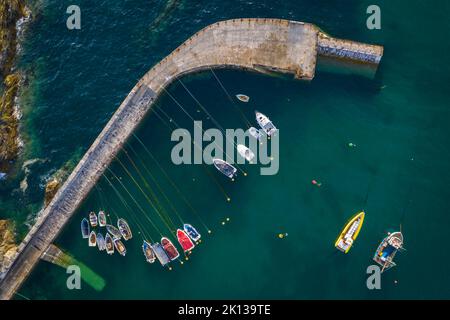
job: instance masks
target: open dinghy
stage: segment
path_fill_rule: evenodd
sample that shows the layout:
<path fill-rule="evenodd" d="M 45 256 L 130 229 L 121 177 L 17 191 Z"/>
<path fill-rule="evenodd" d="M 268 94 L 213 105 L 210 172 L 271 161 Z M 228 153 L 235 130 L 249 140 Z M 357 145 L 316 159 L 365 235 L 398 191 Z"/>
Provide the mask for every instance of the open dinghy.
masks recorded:
<path fill-rule="evenodd" d="M 175 246 L 173 244 L 168 238 L 164 237 L 162 237 L 161 240 L 161 244 L 167 254 L 170 259 L 170 260 L 174 260 L 178 258 L 179 257 L 179 253 Z"/>
<path fill-rule="evenodd" d="M 96 227 L 98 222 L 97 218 L 97 214 L 96 216 L 95 212 L 90 212 L 89 215 L 89 220 L 92 227 Z"/>
<path fill-rule="evenodd" d="M 113 239 L 120 239 L 122 236 L 119 230 L 115 227 L 111 225 L 107 224 L 106 227 L 107 230 L 111 235 Z"/>
<path fill-rule="evenodd" d="M 122 256 L 125 256 L 126 254 L 126 249 L 124 245 L 120 239 L 115 239 L 113 240 L 115 248 Z"/>
<path fill-rule="evenodd" d="M 97 242 L 96 235 L 95 231 L 91 231 L 91 234 L 90 232 L 88 243 L 89 243 L 89 247 L 95 247 L 96 245 L 96 240 Z"/>
<path fill-rule="evenodd" d="M 192 225 L 188 224 L 184 224 L 183 227 L 184 230 L 189 237 L 194 241 L 198 241 L 201 237 L 201 235 Z"/>
<path fill-rule="evenodd" d="M 100 227 L 102 227 L 106 226 L 107 222 L 106 218 L 106 214 L 102 211 L 99 211 L 98 216 L 98 222 Z"/>
<path fill-rule="evenodd" d="M 120 232 L 120 233 L 126 241 L 131 239 L 132 237 L 132 233 L 130 228 L 128 224 L 125 219 L 119 218 L 121 219 L 118 219 L 117 225 Z"/>
<path fill-rule="evenodd" d="M 112 255 L 114 252 L 114 245 L 113 240 L 108 232 L 105 237 L 105 248 L 108 255 Z"/>
<path fill-rule="evenodd" d="M 185 252 L 192 250 L 195 246 L 194 244 L 187 234 L 182 230 L 178 229 L 177 232 L 177 239 L 184 251 Z"/>
<path fill-rule="evenodd" d="M 156 256 L 156 257 L 161 264 L 162 266 L 166 266 L 170 261 L 170 259 L 167 254 L 162 245 L 157 242 L 152 245 L 151 246 Z"/>
<path fill-rule="evenodd" d="M 250 97 L 244 94 L 237 94 L 236 96 L 238 100 L 239 100 L 246 103 L 249 102 L 250 98 Z"/>
<path fill-rule="evenodd" d="M 105 239 L 101 233 L 97 233 L 97 246 L 100 251 L 101 251 L 105 250 L 106 246 Z"/>
<path fill-rule="evenodd" d="M 86 239 L 89 238 L 90 230 L 89 221 L 85 218 L 83 218 L 81 222 L 81 228 L 82 238 Z"/>
<path fill-rule="evenodd" d="M 144 240 L 142 246 L 143 252 L 147 262 L 152 263 L 154 263 L 156 258 L 155 254 L 151 246 L 148 242 Z"/>

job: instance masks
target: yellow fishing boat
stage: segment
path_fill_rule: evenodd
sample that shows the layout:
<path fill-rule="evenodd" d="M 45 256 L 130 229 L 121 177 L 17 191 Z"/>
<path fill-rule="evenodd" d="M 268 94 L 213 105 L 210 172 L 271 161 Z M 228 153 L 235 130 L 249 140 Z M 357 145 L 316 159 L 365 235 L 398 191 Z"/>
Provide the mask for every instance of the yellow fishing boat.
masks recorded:
<path fill-rule="evenodd" d="M 364 219 L 365 214 L 363 211 L 358 213 L 354 216 L 348 221 L 337 239 L 335 243 L 335 247 L 339 250 L 345 253 L 349 251 L 357 237 L 361 229 Z"/>

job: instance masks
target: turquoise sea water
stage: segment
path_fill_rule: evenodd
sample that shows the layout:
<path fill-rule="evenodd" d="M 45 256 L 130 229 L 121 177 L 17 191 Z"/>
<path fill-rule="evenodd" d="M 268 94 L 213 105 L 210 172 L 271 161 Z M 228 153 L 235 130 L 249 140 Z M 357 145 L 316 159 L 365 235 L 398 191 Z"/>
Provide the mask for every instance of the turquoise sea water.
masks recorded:
<path fill-rule="evenodd" d="M 437 1 L 431 6 L 419 1 L 377 1 L 382 11 L 382 30 L 371 31 L 366 28 L 366 8 L 372 1 L 171 1 L 123 1 L 81 1 L 82 30 L 70 31 L 65 28 L 67 1 L 47 1 L 37 4 L 36 17 L 26 36 L 20 64 L 30 77 L 24 100 L 24 129 L 27 145 L 25 159 L 43 159 L 29 166 L 28 188 L 24 193 L 17 187 L 24 173 L 1 187 L 1 217 L 14 218 L 22 235 L 27 229 L 23 222 L 33 217 L 40 206 L 46 179 L 69 160 L 78 160 L 140 77 L 157 62 L 196 31 L 215 21 L 238 17 L 275 17 L 315 23 L 333 36 L 385 45 L 385 54 L 375 79 L 320 71 L 311 83 L 228 70 L 215 71 L 230 94 L 245 93 L 251 97 L 251 103 L 238 105 L 250 120 L 255 108 L 267 114 L 280 129 L 280 172 L 274 176 L 260 176 L 258 166 L 244 166 L 249 175 L 230 182 L 211 169 L 209 175 L 203 166 L 175 166 L 170 162 L 171 130 L 152 113 L 135 133 L 152 152 L 202 219 L 192 212 L 135 138 L 129 141 L 138 171 L 122 152 L 119 157 L 136 180 L 140 182 L 139 171 L 150 184 L 152 180 L 143 167 L 148 167 L 183 219 L 197 226 L 203 234 L 203 241 L 184 264 L 174 263 L 172 271 L 144 263 L 138 225 L 155 240 L 160 237 L 148 219 L 153 220 L 164 235 L 170 233 L 117 160 L 110 167 L 147 213 L 140 212 L 118 182 L 114 184 L 131 207 L 125 208 L 105 179 L 101 181 L 55 243 L 97 273 L 107 284 L 100 293 L 83 282 L 82 290 L 67 290 L 65 270 L 45 262 L 40 263 L 19 292 L 30 299 L 181 298 L 239 298 L 322 299 L 353 298 L 357 299 L 448 298 L 450 254 L 445 246 L 450 219 L 448 213 L 449 110 L 448 99 L 449 68 L 446 57 L 450 44 L 444 35 L 450 30 L 448 1 Z M 136 235 L 127 245 L 127 257 L 110 256 L 88 247 L 79 235 L 79 222 L 88 211 L 102 209 L 128 219 Z M 211 73 L 206 72 L 181 79 L 224 128 L 244 127 L 239 115 Z M 366 287 L 366 269 L 377 246 L 388 230 L 396 229 L 402 224 L 407 252 L 399 254 L 396 260 L 399 266 L 383 274 L 381 291 L 369 291 Z M 347 256 L 333 249 L 334 240 L 349 217 L 364 208 L 366 220 L 356 243 Z M 180 85 L 175 83 L 168 89 L 196 120 L 203 120 L 205 127 L 213 125 Z M 192 122 L 168 96 L 163 96 L 157 105 L 181 126 L 192 130 Z M 161 194 L 159 199 L 177 225 L 177 218 Z M 324 183 L 320 189 L 311 185 L 312 178 Z M 213 233 L 208 236 L 200 221 L 205 222 Z M 279 240 L 278 233 L 289 233 L 288 237 Z M 347 148 L 349 142 L 355 143 L 357 148 Z M 221 188 L 232 199 L 229 204 Z"/>

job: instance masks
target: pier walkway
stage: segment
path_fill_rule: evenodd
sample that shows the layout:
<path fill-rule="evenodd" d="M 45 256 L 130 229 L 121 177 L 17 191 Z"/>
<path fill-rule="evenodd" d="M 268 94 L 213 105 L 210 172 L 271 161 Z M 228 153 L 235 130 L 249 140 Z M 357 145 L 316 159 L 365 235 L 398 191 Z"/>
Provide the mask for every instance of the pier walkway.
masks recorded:
<path fill-rule="evenodd" d="M 16 254 L 10 261 L 8 270 L 0 275 L 0 299 L 10 299 L 28 276 L 43 254 L 59 234 L 64 226 L 94 186 L 106 168 L 120 150 L 124 143 L 151 108 L 156 99 L 173 80 L 186 74 L 211 68 L 237 68 L 266 73 L 276 72 L 290 74 L 297 79 L 310 80 L 314 78 L 317 57 L 322 54 L 364 63 L 378 64 L 383 53 L 383 47 L 332 38 L 323 33 L 313 24 L 277 19 L 250 19 L 229 20 L 216 23 L 206 27 L 195 34 L 152 68 L 136 85 L 128 95 L 50 203 L 40 215 L 36 222 L 20 245 Z"/>

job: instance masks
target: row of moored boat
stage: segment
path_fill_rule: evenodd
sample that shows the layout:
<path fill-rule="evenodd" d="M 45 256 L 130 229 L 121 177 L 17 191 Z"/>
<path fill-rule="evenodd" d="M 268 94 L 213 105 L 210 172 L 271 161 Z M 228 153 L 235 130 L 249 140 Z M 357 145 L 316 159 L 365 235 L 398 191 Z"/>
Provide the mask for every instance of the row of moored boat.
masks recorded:
<path fill-rule="evenodd" d="M 117 227 L 107 223 L 106 214 L 101 210 L 98 215 L 93 212 L 89 213 L 89 218 L 83 218 L 81 222 L 81 229 L 82 237 L 88 240 L 88 244 L 91 248 L 97 246 L 100 251 L 106 251 L 110 256 L 116 251 L 121 255 L 125 256 L 127 251 L 122 239 L 126 241 L 132 239 L 132 232 L 126 220 L 120 217 L 117 222 Z M 142 249 L 147 262 L 154 263 L 156 259 L 165 267 L 171 261 L 178 259 L 180 255 L 176 247 L 168 237 L 162 237 L 160 242 L 152 243 L 144 239 Z M 178 229 L 176 233 L 177 239 L 180 245 L 185 253 L 189 252 L 194 248 L 196 243 L 200 240 L 201 235 L 191 224 L 184 224 L 182 229 Z M 106 231 L 105 237 L 102 233 L 90 229 L 97 227 L 105 227 Z"/>

